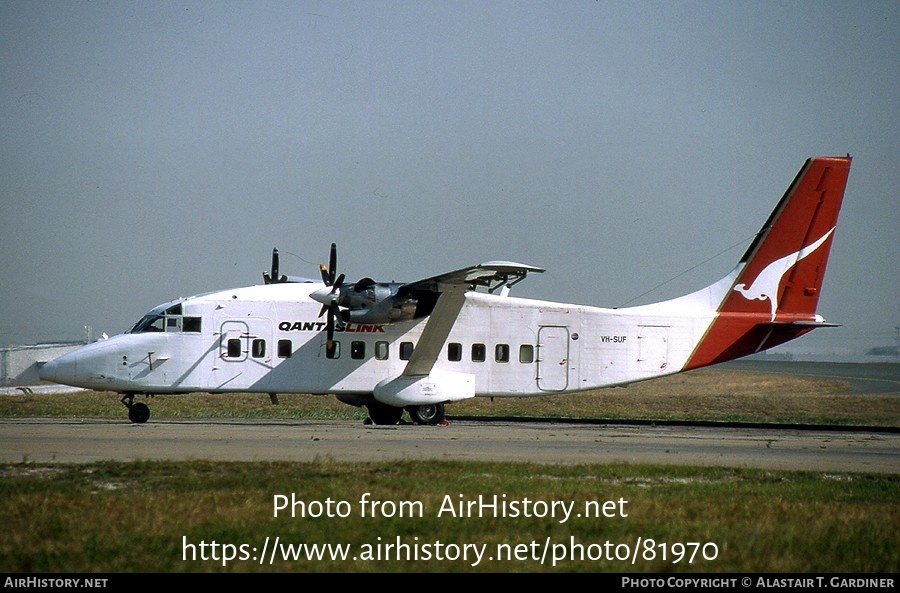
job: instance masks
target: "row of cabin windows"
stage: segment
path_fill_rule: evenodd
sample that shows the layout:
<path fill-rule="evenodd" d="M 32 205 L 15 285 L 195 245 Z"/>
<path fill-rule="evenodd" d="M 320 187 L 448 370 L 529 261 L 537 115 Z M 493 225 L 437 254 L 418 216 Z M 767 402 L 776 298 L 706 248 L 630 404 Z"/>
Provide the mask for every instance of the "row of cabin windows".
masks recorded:
<path fill-rule="evenodd" d="M 226 342 L 226 356 L 230 358 L 241 358 L 243 354 L 242 347 L 242 339 L 232 338 Z M 502 343 L 494 346 L 494 360 L 499 363 L 506 363 L 510 361 L 511 345 Z M 470 349 L 470 359 L 474 362 L 485 362 L 487 358 L 487 346 L 482 343 L 474 343 Z M 447 359 L 452 362 L 462 362 L 464 349 L 461 343 L 448 343 L 447 348 Z M 534 346 L 530 344 L 523 344 L 519 346 L 518 359 L 520 363 L 529 364 L 534 362 Z M 250 357 L 263 359 L 266 355 L 266 340 L 258 338 L 251 341 Z M 290 358 L 293 351 L 292 340 L 282 339 L 277 341 L 277 357 L 282 358 Z M 350 346 L 350 355 L 352 359 L 365 359 L 367 342 L 351 341 Z M 376 341 L 374 355 L 376 360 L 387 360 L 389 356 L 389 343 L 385 341 Z M 412 342 L 401 342 L 399 346 L 399 355 L 401 360 L 410 360 L 414 347 Z M 331 348 L 326 351 L 327 357 L 331 359 L 341 358 L 341 341 L 333 341 Z"/>
<path fill-rule="evenodd" d="M 500 363 L 509 363 L 511 356 L 511 348 L 509 344 L 501 343 L 494 346 L 494 361 Z M 482 343 L 473 343 L 470 349 L 470 360 L 474 362 L 485 362 L 487 358 L 487 346 Z M 518 359 L 520 363 L 529 364 L 535 361 L 534 350 L 534 344 L 523 344 L 519 346 Z M 463 358 L 464 349 L 461 343 L 448 343 L 447 348 L 447 359 L 452 362 L 460 362 Z M 350 346 L 350 358 L 355 359 L 365 359 L 367 343 L 363 341 L 351 341 Z M 376 341 L 375 346 L 375 360 L 387 360 L 389 356 L 389 343 L 385 341 Z M 399 356 L 401 360 L 410 360 L 414 349 L 413 342 L 401 342 L 399 346 Z M 337 360 L 341 355 L 341 341 L 333 341 L 331 349 L 326 351 L 326 357 Z"/>
<path fill-rule="evenodd" d="M 226 356 L 229 358 L 241 358 L 243 354 L 242 345 L 242 340 L 238 338 L 230 338 L 226 344 Z M 264 358 L 266 355 L 266 339 L 257 338 L 252 340 L 250 354 L 254 358 Z M 290 358 L 292 354 L 293 349 L 291 340 L 283 339 L 278 341 L 277 346 L 277 354 L 279 358 Z"/>

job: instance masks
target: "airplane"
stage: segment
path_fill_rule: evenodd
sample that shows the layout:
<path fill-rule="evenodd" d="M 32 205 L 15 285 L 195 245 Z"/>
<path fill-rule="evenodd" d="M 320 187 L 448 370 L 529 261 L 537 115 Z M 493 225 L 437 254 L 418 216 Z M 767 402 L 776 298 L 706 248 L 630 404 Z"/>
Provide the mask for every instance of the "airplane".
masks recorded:
<path fill-rule="evenodd" d="M 334 395 L 343 403 L 368 409 L 368 423 L 380 425 L 398 424 L 406 410 L 415 425 L 447 424 L 445 405 L 479 396 L 502 397 L 541 396 L 624 385 L 712 365 L 769 349 L 821 327 L 835 327 L 816 312 L 826 266 L 851 165 L 851 155 L 844 157 L 815 157 L 807 160 L 734 269 L 718 281 L 695 292 L 658 303 L 621 308 L 603 308 L 509 296 L 512 287 L 543 268 L 507 261 L 490 261 L 412 282 L 377 282 L 367 277 L 351 283 L 338 273 L 336 245 L 332 244 L 328 265 L 321 265 L 321 280 L 281 275 L 277 248 L 262 284 L 177 299 L 152 308 L 128 332 L 90 343 L 46 363 L 40 373 L 42 380 L 120 394 L 132 423 L 145 423 L 151 415 L 147 404 L 133 401 L 137 395 L 244 392 L 269 394 L 275 404 L 278 393 Z"/>

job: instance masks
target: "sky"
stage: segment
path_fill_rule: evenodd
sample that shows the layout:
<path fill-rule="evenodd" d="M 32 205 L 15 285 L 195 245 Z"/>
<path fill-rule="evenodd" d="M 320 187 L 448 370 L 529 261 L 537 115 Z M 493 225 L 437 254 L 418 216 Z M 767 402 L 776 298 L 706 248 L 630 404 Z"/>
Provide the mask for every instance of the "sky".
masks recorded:
<path fill-rule="evenodd" d="M 510 260 L 547 268 L 514 288 L 515 296 L 608 307 L 641 304 L 679 296 L 712 283 L 730 272 L 808 156 L 851 154 L 854 159 L 818 311 L 841 328 L 817 330 L 779 351 L 848 354 L 900 342 L 900 125 L 900 3 L 893 1 L 831 1 L 491 1 L 163 2 L 34 0 L 0 4 L 0 346 L 74 340 L 125 331 L 151 307 L 178 297 L 259 283 L 277 246 L 283 273 L 317 278 L 332 241 L 338 245 L 338 269 L 350 279 L 412 281 L 489 260 Z"/>

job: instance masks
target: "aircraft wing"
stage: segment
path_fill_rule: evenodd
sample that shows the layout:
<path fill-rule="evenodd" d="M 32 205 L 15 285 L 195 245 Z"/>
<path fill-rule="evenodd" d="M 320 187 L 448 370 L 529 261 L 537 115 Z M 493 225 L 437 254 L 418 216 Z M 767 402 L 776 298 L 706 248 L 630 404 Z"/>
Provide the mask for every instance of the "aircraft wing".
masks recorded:
<path fill-rule="evenodd" d="M 451 287 L 466 287 L 470 290 L 481 286 L 487 288 L 489 292 L 494 292 L 497 288 L 504 287 L 509 288 L 525 278 L 529 272 L 534 273 L 542 273 L 544 269 L 519 263 L 503 261 L 492 261 L 467 267 L 403 285 L 399 290 L 400 295 L 409 295 L 420 292 L 442 292 Z"/>

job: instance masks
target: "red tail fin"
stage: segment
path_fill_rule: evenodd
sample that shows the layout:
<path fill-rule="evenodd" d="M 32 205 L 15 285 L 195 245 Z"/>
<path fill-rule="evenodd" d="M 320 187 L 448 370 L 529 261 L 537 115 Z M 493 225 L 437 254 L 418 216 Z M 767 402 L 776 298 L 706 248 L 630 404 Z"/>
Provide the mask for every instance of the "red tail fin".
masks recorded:
<path fill-rule="evenodd" d="M 722 300 L 717 317 L 692 356 L 688 366 L 695 367 L 735 358 L 774 346 L 808 332 L 816 320 L 816 309 L 839 211 L 849 173 L 851 158 L 845 157 L 816 157 L 807 161 L 741 260 L 736 278 Z"/>
<path fill-rule="evenodd" d="M 735 282 L 733 289 L 724 300 L 720 309 L 721 313 L 751 313 L 768 311 L 773 319 L 780 314 L 814 316 L 833 235 L 849 172 L 851 157 L 821 157 L 808 160 L 742 259 L 744 266 Z"/>

